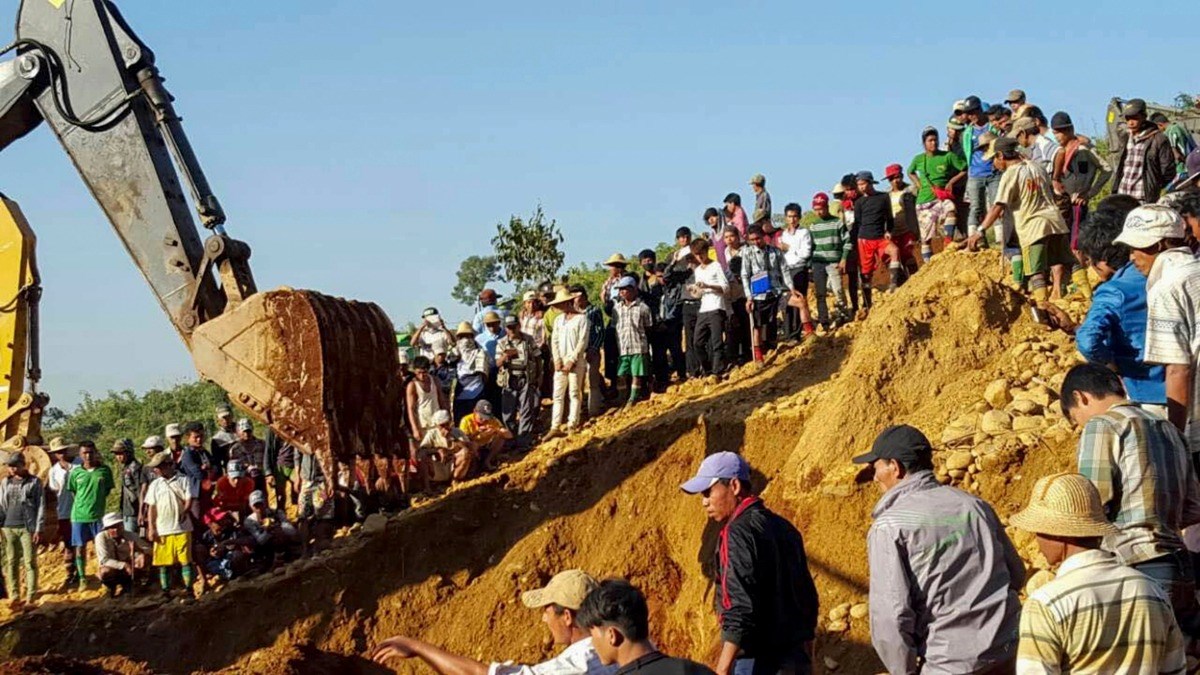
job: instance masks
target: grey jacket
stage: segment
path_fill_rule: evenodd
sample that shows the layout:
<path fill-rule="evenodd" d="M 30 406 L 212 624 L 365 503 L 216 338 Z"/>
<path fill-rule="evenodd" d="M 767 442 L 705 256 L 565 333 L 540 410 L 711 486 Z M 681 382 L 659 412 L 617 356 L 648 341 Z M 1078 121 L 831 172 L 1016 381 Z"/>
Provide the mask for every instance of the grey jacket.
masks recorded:
<path fill-rule="evenodd" d="M 32 533 L 41 532 L 44 526 L 44 518 L 45 504 L 43 488 L 40 479 L 34 476 L 29 476 L 24 482 L 16 499 L 10 498 L 9 482 L 15 480 L 11 477 L 6 477 L 0 480 L 0 525 L 4 522 L 9 511 L 21 509 L 25 510 L 26 529 Z"/>
<path fill-rule="evenodd" d="M 979 498 L 937 482 L 930 470 L 912 473 L 881 497 L 873 512 L 874 522 L 868 532 L 870 624 L 873 645 L 890 674 L 932 674 L 971 673 L 1016 656 L 1020 606 L 1016 592 L 1024 585 L 1025 567 L 991 507 Z M 924 659 L 924 667 L 918 665 L 918 656 Z"/>

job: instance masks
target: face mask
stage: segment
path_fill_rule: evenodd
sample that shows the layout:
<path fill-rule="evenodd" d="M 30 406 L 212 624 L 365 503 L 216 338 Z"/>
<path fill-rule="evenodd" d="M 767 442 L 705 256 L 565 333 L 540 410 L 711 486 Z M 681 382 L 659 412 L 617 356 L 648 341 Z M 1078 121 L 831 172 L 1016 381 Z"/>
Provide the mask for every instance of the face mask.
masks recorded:
<path fill-rule="evenodd" d="M 474 348 L 475 344 L 473 341 L 467 338 L 460 338 L 458 341 L 458 347 L 461 353 L 463 351 L 468 351 Z"/>

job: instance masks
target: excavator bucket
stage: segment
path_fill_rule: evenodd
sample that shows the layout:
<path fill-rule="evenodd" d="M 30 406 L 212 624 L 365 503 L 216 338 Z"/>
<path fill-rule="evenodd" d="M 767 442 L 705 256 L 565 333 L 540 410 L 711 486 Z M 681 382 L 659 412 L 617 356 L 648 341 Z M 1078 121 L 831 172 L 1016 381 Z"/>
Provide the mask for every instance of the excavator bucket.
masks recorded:
<path fill-rule="evenodd" d="M 199 375 L 226 389 L 234 403 L 300 449 L 318 455 L 326 472 L 332 469 L 331 459 L 350 465 L 372 456 L 397 457 L 405 441 L 394 327 L 376 304 L 329 297 L 314 291 L 283 289 L 253 294 L 233 309 L 199 326 L 192 335 L 192 352 Z"/>

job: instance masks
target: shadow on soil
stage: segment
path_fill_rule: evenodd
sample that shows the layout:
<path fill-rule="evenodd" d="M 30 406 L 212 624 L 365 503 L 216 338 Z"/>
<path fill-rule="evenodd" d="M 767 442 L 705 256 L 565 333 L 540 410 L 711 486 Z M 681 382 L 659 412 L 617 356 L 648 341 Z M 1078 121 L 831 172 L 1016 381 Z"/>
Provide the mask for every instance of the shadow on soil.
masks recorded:
<path fill-rule="evenodd" d="M 708 451 L 742 447 L 746 417 L 759 406 L 828 379 L 841 365 L 849 339 L 833 336 L 810 353 L 768 370 L 737 390 L 688 401 L 606 437 L 598 437 L 548 463 L 543 476 L 517 484 L 521 462 L 390 520 L 385 533 L 341 539 L 334 551 L 294 566 L 278 577 L 236 583 L 189 606 L 128 607 L 116 602 L 82 602 L 29 613 L 0 628 L 0 654 L 11 656 L 55 654 L 87 659 L 118 655 L 147 664 L 153 671 L 165 673 L 220 669 L 257 650 L 272 646 L 285 630 L 303 625 L 288 637 L 310 650 L 314 665 L 324 664 L 338 672 L 380 673 L 369 660 L 318 650 L 335 628 L 350 622 L 355 654 L 367 653 L 367 626 L 381 598 L 434 577 L 450 578 L 465 571 L 470 579 L 478 576 L 545 521 L 586 511 L 633 474 L 656 460 L 669 444 L 654 444 L 647 439 L 676 439 L 694 428 L 701 414 L 721 421 L 710 425 Z M 531 502 L 540 505 L 537 513 L 527 507 Z"/>

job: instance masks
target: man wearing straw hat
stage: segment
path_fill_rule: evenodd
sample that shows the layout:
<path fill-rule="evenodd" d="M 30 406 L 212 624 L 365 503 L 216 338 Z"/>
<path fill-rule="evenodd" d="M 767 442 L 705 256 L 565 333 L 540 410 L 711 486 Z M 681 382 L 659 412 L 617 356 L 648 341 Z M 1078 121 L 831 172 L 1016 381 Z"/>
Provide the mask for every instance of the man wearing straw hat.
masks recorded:
<path fill-rule="evenodd" d="M 1093 673 L 1185 673 L 1185 641 L 1164 592 L 1152 579 L 1121 563 L 1114 553 L 1101 549 L 1101 540 L 1117 535 L 1118 529 L 1106 519 L 1098 490 L 1081 474 L 1059 473 L 1039 479 L 1034 486 L 1028 507 L 1010 518 L 1011 525 L 1035 534 L 1039 549 L 1050 565 L 1058 565 L 1057 577 L 1029 595 L 1021 615 L 1017 671 L 1023 673 L 1086 672 Z"/>
<path fill-rule="evenodd" d="M 564 436 L 563 422 L 569 396 L 569 413 L 566 419 L 568 432 L 576 430 L 580 424 L 582 404 L 582 389 L 587 373 L 586 353 L 589 334 L 589 323 L 585 316 L 579 312 L 575 303 L 576 295 L 562 287 L 549 304 L 561 312 L 556 318 L 551 337 L 552 368 L 554 372 L 551 429 L 546 438 Z"/>
<path fill-rule="evenodd" d="M 47 480 L 48 494 L 53 495 L 55 499 L 55 517 L 57 522 L 55 541 L 63 543 L 63 560 L 67 573 L 60 590 L 65 591 L 78 583 L 78 573 L 75 563 L 75 550 L 71 543 L 71 531 L 70 518 L 73 505 L 73 494 L 66 488 L 68 476 L 75 465 L 73 454 L 78 446 L 66 442 L 62 437 L 56 437 L 50 441 L 49 453 L 53 462 Z"/>

